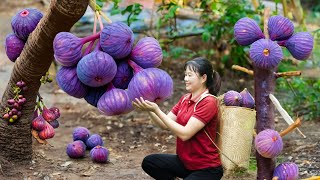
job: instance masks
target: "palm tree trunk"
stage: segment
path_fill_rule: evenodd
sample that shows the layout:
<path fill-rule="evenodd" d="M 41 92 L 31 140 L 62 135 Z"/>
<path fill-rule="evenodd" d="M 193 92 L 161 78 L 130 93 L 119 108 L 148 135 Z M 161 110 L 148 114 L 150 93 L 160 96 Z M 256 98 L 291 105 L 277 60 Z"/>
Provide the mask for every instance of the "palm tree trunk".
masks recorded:
<path fill-rule="evenodd" d="M 32 158 L 32 140 L 30 130 L 30 125 L 34 107 L 35 107 L 37 93 L 40 87 L 40 79 L 48 70 L 53 60 L 53 40 L 56 34 L 62 31 L 69 31 L 72 26 L 77 22 L 84 13 L 88 5 L 88 0 L 52 0 L 51 4 L 44 17 L 42 18 L 37 27 L 30 36 L 19 58 L 15 63 L 10 80 L 3 95 L 0 108 L 1 112 L 3 112 L 6 105 L 7 99 L 12 98 L 14 94 L 12 88 L 11 88 L 17 81 L 22 80 L 26 82 L 28 89 L 23 95 L 28 99 L 22 111 L 22 116 L 18 121 L 13 124 L 8 124 L 6 120 L 0 119 L 0 159 L 2 158 L 11 162 L 29 162 Z"/>

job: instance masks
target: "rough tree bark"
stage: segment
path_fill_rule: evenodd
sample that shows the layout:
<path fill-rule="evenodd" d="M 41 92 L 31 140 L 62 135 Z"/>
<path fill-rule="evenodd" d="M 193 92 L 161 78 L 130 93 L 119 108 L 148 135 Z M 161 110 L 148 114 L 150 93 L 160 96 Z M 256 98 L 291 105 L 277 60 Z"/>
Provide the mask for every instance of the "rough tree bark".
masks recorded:
<path fill-rule="evenodd" d="M 7 99 L 12 98 L 14 95 L 12 88 L 11 88 L 17 81 L 22 80 L 26 82 L 28 89 L 23 95 L 27 98 L 27 102 L 24 106 L 22 111 L 23 115 L 16 123 L 10 124 L 6 121 L 0 118 L 0 157 L 8 161 L 13 162 L 28 163 L 32 158 L 32 140 L 30 130 L 30 125 L 34 107 L 35 107 L 37 93 L 40 87 L 40 79 L 48 70 L 53 60 L 53 40 L 56 34 L 62 31 L 69 31 L 72 26 L 78 21 L 85 12 L 88 5 L 88 0 L 52 0 L 50 6 L 36 28 L 30 36 L 19 58 L 15 63 L 11 76 L 6 89 L 3 95 L 0 108 L 2 117 L 4 109 L 7 104 Z"/>

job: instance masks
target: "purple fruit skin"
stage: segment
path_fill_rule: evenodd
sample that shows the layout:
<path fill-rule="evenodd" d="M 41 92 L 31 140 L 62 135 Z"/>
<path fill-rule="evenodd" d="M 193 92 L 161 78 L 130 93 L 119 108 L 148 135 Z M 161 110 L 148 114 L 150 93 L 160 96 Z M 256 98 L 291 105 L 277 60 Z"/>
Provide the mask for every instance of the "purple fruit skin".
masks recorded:
<path fill-rule="evenodd" d="M 113 58 L 108 54 L 104 52 L 100 51 L 95 51 L 83 57 L 79 62 L 77 66 L 77 75 L 79 79 L 82 83 L 91 87 L 99 87 L 103 86 L 112 81 L 112 80 L 116 74 L 117 70 L 117 66 Z"/>
<path fill-rule="evenodd" d="M 240 45 L 245 46 L 249 45 L 256 41 L 265 37 L 261 30 L 259 26 L 254 20 L 250 18 L 244 17 L 237 21 L 234 27 L 234 35 L 236 40 Z"/>
<path fill-rule="evenodd" d="M 36 27 L 39 22 L 43 16 L 43 15 L 39 10 L 32 8 L 27 8 L 20 11 L 12 18 L 11 23 L 12 28 L 17 37 L 24 41 L 26 41 L 27 40 L 29 35 Z"/>
<path fill-rule="evenodd" d="M 173 92 L 173 81 L 169 74 L 163 70 L 156 68 L 149 68 L 142 70 L 135 74 L 133 78 L 131 80 L 128 86 L 128 93 L 131 100 L 133 100 L 136 98 L 142 97 L 146 100 L 148 100 L 154 102 L 160 102 L 165 100 L 171 96 Z"/>
<path fill-rule="evenodd" d="M 77 37 L 71 33 L 67 32 L 61 32 L 56 35 L 54 39 L 53 44 L 54 55 L 55 59 L 60 65 L 68 67 L 76 65 L 81 58 L 82 56 L 82 47 L 83 45 L 80 38 Z"/>
<path fill-rule="evenodd" d="M 254 98 L 253 97 L 246 88 L 244 90 L 240 92 L 240 94 L 242 98 L 242 102 L 241 106 L 244 107 L 250 108 L 254 108 L 255 102 Z"/>
<path fill-rule="evenodd" d="M 272 41 L 269 39 L 260 39 L 252 44 L 249 51 L 250 57 L 253 62 L 254 65 L 259 68 L 269 70 L 276 67 L 279 64 L 283 57 L 282 49 L 281 48 L 276 42 Z M 264 52 L 265 48 L 269 50 L 269 54 L 265 56 Z"/>
<path fill-rule="evenodd" d="M 95 162 L 100 163 L 106 163 L 108 160 L 109 152 L 107 148 L 101 146 L 97 146 L 92 149 L 91 148 L 90 155 L 91 159 Z"/>
<path fill-rule="evenodd" d="M 131 56 L 131 60 L 132 60 L 141 67 L 144 68 L 148 68 L 157 67 L 161 64 L 163 56 L 161 47 L 159 43 L 155 38 L 151 37 L 144 37 L 139 40 L 133 49 L 130 56 Z"/>
<path fill-rule="evenodd" d="M 51 126 L 55 129 L 59 127 L 59 122 L 56 118 L 55 120 L 48 122 Z"/>
<path fill-rule="evenodd" d="M 86 101 L 87 102 L 91 105 L 95 107 L 97 107 L 97 104 L 102 95 L 107 91 L 107 86 L 103 86 L 101 87 L 93 88 L 89 88 L 89 92 L 87 94 L 84 98 Z"/>
<path fill-rule="evenodd" d="M 128 85 L 131 80 L 133 76 L 133 71 L 132 69 L 126 61 L 121 61 L 117 66 L 117 72 L 112 82 L 114 86 L 114 87 L 122 89 L 127 89 Z"/>
<path fill-rule="evenodd" d="M 89 137 L 90 136 L 90 132 L 87 128 L 83 127 L 78 127 L 74 129 L 73 134 L 73 139 L 74 141 L 79 140 L 80 140 L 84 142 L 86 142 L 86 141 Z"/>
<path fill-rule="evenodd" d="M 114 22 L 110 24 L 109 24 L 105 27 L 103 29 L 100 36 L 100 43 L 102 50 L 110 55 L 115 59 L 119 59 L 124 58 L 129 55 L 132 50 L 134 40 L 133 33 L 129 26 L 122 22 Z"/>
<path fill-rule="evenodd" d="M 109 116 L 124 114 L 129 112 L 133 110 L 133 108 L 131 102 L 132 102 L 126 90 L 119 89 L 115 88 L 112 88 L 112 89 L 103 94 L 103 95 L 98 102 L 97 106 L 99 111 Z"/>
<path fill-rule="evenodd" d="M 103 146 L 103 144 L 104 144 L 102 139 L 100 135 L 96 134 L 91 135 L 88 139 L 87 139 L 85 143 L 87 147 L 87 148 L 91 150 L 93 148 L 98 145 Z"/>
<path fill-rule="evenodd" d="M 276 15 L 278 16 L 273 16 L 269 18 L 268 25 L 268 32 L 271 40 L 274 41 L 279 41 L 286 40 L 291 37 L 294 31 L 294 26 L 292 22 L 287 18 L 280 15 Z"/>
<path fill-rule="evenodd" d="M 44 118 L 43 119 L 42 115 L 39 115 L 39 116 L 32 120 L 31 125 L 32 128 L 37 131 L 42 131 L 45 127 L 46 126 L 46 122 Z"/>
<path fill-rule="evenodd" d="M 8 57 L 12 62 L 15 62 L 16 60 L 20 55 L 24 47 L 25 43 L 14 34 L 12 33 L 6 36 L 5 45 L 5 50 Z"/>
<path fill-rule="evenodd" d="M 274 177 L 278 177 L 278 180 L 298 180 L 299 178 L 299 170 L 298 166 L 294 163 L 290 162 L 285 162 L 287 163 L 282 163 L 277 166 L 274 171 L 273 175 Z"/>
<path fill-rule="evenodd" d="M 224 104 L 227 106 L 240 106 L 242 103 L 242 98 L 240 94 L 241 93 L 236 92 L 236 91 L 231 90 L 227 92 L 224 95 Z"/>
<path fill-rule="evenodd" d="M 61 67 L 57 73 L 56 79 L 58 84 L 60 88 L 68 94 L 72 96 L 77 98 L 81 98 L 85 97 L 88 92 L 88 87 L 83 84 L 78 78 L 76 72 L 76 67 Z"/>
<path fill-rule="evenodd" d="M 71 158 L 81 158 L 85 156 L 86 146 L 83 141 L 78 140 L 68 144 L 66 150 L 67 155 Z"/>
<path fill-rule="evenodd" d="M 293 57 L 299 60 L 303 60 L 307 59 L 310 55 L 313 49 L 314 41 L 312 35 L 308 32 L 300 32 L 296 34 L 295 34 L 285 42 L 285 46 L 289 51 L 292 55 Z"/>
<path fill-rule="evenodd" d="M 277 131 L 271 129 L 267 129 L 262 131 L 255 137 L 255 147 L 259 154 L 264 157 L 267 158 L 273 158 L 279 155 L 281 152 L 283 148 L 283 144 L 282 139 L 280 135 Z"/>

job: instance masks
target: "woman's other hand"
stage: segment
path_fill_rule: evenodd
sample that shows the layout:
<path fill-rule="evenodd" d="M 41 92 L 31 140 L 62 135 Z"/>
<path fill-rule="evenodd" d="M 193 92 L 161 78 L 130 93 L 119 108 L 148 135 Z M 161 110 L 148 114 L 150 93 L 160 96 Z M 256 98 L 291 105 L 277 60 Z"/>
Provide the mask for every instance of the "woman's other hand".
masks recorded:
<path fill-rule="evenodd" d="M 141 96 L 138 100 L 138 98 L 135 98 L 135 101 L 132 101 L 132 105 L 137 109 L 144 111 L 149 111 L 154 112 L 159 108 L 157 104 L 153 102 L 146 100 L 144 100 Z"/>

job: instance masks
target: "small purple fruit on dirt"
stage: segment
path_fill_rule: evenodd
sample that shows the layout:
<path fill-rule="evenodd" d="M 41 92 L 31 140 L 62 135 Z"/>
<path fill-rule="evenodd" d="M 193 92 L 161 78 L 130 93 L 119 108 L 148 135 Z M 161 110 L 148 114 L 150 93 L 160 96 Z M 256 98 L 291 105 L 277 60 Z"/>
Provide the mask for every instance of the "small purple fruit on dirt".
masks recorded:
<path fill-rule="evenodd" d="M 79 140 L 77 140 L 73 142 L 68 144 L 66 150 L 67 155 L 71 158 L 81 158 L 85 156 L 86 147 L 83 141 Z"/>
<path fill-rule="evenodd" d="M 86 142 L 86 141 L 89 137 L 90 136 L 90 132 L 87 128 L 83 127 L 78 127 L 74 129 L 73 134 L 73 139 L 74 141 L 79 140 L 80 140 L 84 142 Z"/>
<path fill-rule="evenodd" d="M 103 141 L 100 135 L 96 134 L 91 135 L 88 139 L 87 139 L 85 143 L 86 143 L 88 149 L 91 149 L 98 145 L 102 146 L 103 145 Z"/>
<path fill-rule="evenodd" d="M 107 148 L 103 147 L 98 145 L 99 146 L 97 146 L 92 149 L 91 148 L 90 155 L 91 159 L 95 162 L 100 163 L 106 163 L 108 160 L 109 152 Z"/>

